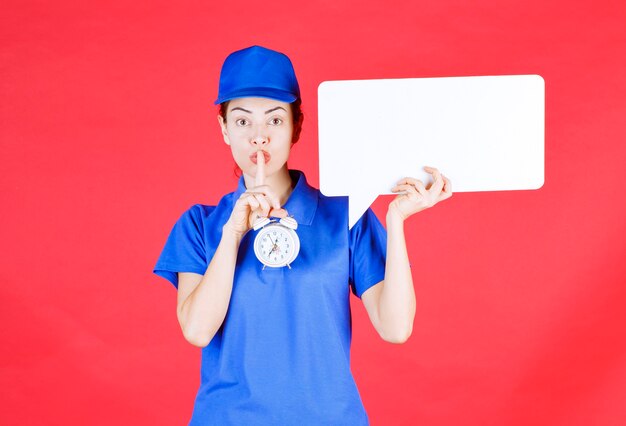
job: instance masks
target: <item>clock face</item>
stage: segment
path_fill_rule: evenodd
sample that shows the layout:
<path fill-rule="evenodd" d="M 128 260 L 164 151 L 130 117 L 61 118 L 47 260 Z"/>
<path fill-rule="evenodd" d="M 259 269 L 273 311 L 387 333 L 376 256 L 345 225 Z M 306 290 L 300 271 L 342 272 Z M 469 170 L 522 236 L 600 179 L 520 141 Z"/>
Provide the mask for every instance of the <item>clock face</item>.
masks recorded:
<path fill-rule="evenodd" d="M 272 267 L 281 267 L 289 264 L 295 259 L 299 251 L 299 239 L 294 231 L 278 224 L 273 223 L 261 229 L 255 239 L 254 249 L 257 257 L 264 265 Z"/>

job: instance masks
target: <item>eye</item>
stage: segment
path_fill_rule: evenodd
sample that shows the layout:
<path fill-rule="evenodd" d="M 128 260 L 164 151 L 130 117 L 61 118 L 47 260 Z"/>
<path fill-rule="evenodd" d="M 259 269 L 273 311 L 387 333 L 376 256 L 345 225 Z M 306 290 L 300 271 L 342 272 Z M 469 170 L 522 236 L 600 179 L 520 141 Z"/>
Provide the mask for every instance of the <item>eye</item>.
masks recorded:
<path fill-rule="evenodd" d="M 275 125 L 275 126 L 279 125 L 283 123 L 283 120 L 281 118 L 275 117 L 271 119 L 270 122 L 271 125 Z"/>
<path fill-rule="evenodd" d="M 244 118 L 240 118 L 235 121 L 238 126 L 246 126 L 248 124 L 248 120 Z"/>

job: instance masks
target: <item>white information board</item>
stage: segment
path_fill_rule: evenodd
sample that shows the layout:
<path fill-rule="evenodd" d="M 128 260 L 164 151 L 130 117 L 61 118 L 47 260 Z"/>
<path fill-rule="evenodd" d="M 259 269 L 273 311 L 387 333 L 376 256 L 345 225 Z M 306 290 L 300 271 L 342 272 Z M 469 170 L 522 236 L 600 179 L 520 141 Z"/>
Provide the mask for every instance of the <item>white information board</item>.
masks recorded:
<path fill-rule="evenodd" d="M 537 75 L 493 76 L 331 81 L 322 82 L 318 89 L 319 127 L 320 191 L 327 196 L 350 196 L 350 228 L 380 194 L 393 194 L 390 190 L 400 178 L 411 176 L 428 183 L 430 175 L 423 170 L 424 165 L 435 167 L 451 180 L 453 192 L 516 190 L 539 189 L 544 183 L 544 79 Z"/>

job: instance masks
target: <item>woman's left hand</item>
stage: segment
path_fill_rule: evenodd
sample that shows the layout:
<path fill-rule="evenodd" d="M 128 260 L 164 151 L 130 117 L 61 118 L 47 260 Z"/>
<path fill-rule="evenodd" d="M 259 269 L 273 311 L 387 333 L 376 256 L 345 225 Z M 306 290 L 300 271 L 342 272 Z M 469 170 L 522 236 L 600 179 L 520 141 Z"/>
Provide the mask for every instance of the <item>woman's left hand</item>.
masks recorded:
<path fill-rule="evenodd" d="M 433 184 L 427 189 L 421 181 L 410 177 L 403 178 L 390 190 L 393 192 L 405 192 L 399 195 L 390 203 L 388 210 L 388 215 L 391 214 L 403 221 L 412 215 L 418 212 L 433 206 L 440 201 L 450 198 L 452 195 L 451 182 L 436 169 L 431 167 L 424 167 L 424 170 L 433 175 Z"/>

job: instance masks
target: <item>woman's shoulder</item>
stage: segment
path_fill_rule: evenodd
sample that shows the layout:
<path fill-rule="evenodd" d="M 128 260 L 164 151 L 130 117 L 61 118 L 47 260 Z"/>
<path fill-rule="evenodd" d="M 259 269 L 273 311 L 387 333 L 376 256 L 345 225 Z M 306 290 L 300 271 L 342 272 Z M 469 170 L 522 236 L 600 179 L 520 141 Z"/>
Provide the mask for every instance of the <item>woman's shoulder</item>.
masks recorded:
<path fill-rule="evenodd" d="M 217 206 L 213 205 L 208 205 L 197 203 L 190 206 L 190 207 L 183 211 L 179 220 L 180 221 L 185 221 L 193 223 L 197 226 L 201 225 L 209 220 L 212 215 L 215 211 Z"/>
<path fill-rule="evenodd" d="M 196 203 L 189 207 L 187 211 L 190 215 L 191 214 L 203 217 L 207 217 L 215 210 L 217 206 L 215 205 L 207 205 L 199 203 Z"/>
<path fill-rule="evenodd" d="M 195 215 L 201 217 L 207 217 L 216 211 L 226 208 L 231 207 L 232 209 L 233 197 L 236 191 L 233 191 L 222 196 L 222 197 L 217 204 L 209 204 L 197 203 L 190 206 L 184 213 L 189 214 Z"/>
<path fill-rule="evenodd" d="M 229 215 L 234 203 L 233 199 L 236 191 L 224 194 L 217 204 L 209 204 L 197 203 L 192 205 L 186 210 L 184 214 L 189 215 L 204 222 L 217 216 L 222 216 L 225 214 Z"/>

